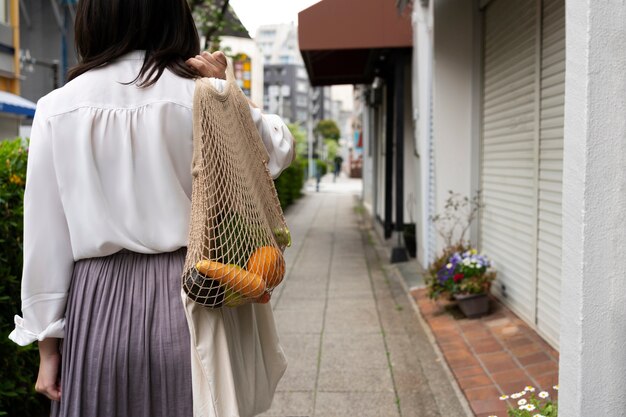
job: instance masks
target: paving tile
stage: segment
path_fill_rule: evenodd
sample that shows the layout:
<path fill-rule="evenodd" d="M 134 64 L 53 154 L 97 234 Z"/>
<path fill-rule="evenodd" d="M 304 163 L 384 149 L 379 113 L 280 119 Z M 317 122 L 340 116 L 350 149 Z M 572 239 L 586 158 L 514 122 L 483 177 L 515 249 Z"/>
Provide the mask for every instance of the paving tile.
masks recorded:
<path fill-rule="evenodd" d="M 497 384 L 501 386 L 505 384 L 516 383 L 522 380 L 522 388 L 529 384 L 529 377 L 526 372 L 522 369 L 518 368 L 500 372 L 491 373 L 491 377 Z"/>
<path fill-rule="evenodd" d="M 425 392 L 418 390 L 404 391 L 406 390 L 399 390 L 400 406 L 402 416 L 437 417 L 443 417 L 440 411 L 440 407 L 429 392 Z M 444 417 L 466 417 L 460 413 L 447 413 Z"/>
<path fill-rule="evenodd" d="M 481 400 L 498 399 L 500 395 L 499 390 L 493 385 L 488 386 L 480 387 L 464 390 L 466 397 L 470 400 Z"/>
<path fill-rule="evenodd" d="M 349 334 L 333 333 L 325 333 L 323 339 L 321 357 L 321 366 L 331 366 L 338 369 L 374 367 L 381 368 L 388 368 L 388 363 L 382 335 L 380 332 L 376 334 L 362 333 Z"/>
<path fill-rule="evenodd" d="M 439 345 L 440 349 L 444 352 L 459 350 L 469 350 L 469 346 L 463 341 L 458 341 L 460 342 L 444 343 L 443 343 Z"/>
<path fill-rule="evenodd" d="M 350 333 L 380 333 L 381 330 L 376 307 L 373 298 L 370 303 L 363 300 L 342 299 L 334 300 L 330 299 L 328 303 L 326 314 L 325 332 L 330 333 L 339 333 L 343 334 Z"/>
<path fill-rule="evenodd" d="M 558 371 L 558 364 L 550 360 L 551 361 L 546 361 L 526 366 L 526 369 L 529 374 L 534 377 L 538 377 L 542 375 Z"/>
<path fill-rule="evenodd" d="M 258 416 L 260 417 L 309 417 L 313 415 L 313 400 L 314 402 L 313 392 L 277 392 L 274 397 L 271 409 L 267 412 Z"/>
<path fill-rule="evenodd" d="M 462 378 L 458 379 L 459 386 L 464 390 L 476 388 L 493 385 L 493 381 L 485 374 L 476 375 Z"/>
<path fill-rule="evenodd" d="M 322 282 L 312 282 L 308 281 L 304 282 L 297 281 L 299 282 L 287 282 L 281 296 L 285 298 L 304 299 L 326 299 L 326 283 Z"/>
<path fill-rule="evenodd" d="M 509 349 L 516 357 L 520 357 L 543 351 L 542 347 L 534 343 L 530 343 L 532 344 L 527 344 L 520 346 L 513 347 L 509 347 Z"/>
<path fill-rule="evenodd" d="M 444 353 L 444 355 L 448 363 L 453 367 L 466 367 L 475 365 L 479 365 L 479 363 L 476 359 L 474 355 L 468 350 L 457 350 L 455 351 L 451 351 Z"/>
<path fill-rule="evenodd" d="M 471 345 L 473 350 L 478 354 L 501 352 L 503 349 L 502 345 L 492 336 L 479 340 L 474 341 Z"/>
<path fill-rule="evenodd" d="M 318 392 L 315 408 L 315 417 L 352 417 L 356 416 L 363 417 L 399 417 L 398 408 L 396 404 L 396 395 L 392 392 L 360 393 L 326 392 Z"/>
<path fill-rule="evenodd" d="M 507 347 L 512 348 L 524 346 L 529 345 L 534 343 L 533 340 L 525 336 L 515 336 L 515 337 L 504 339 L 504 343 L 505 343 Z"/>
<path fill-rule="evenodd" d="M 497 353 L 492 353 L 477 355 L 485 367 L 489 372 L 494 373 L 511 369 L 517 369 L 518 366 L 510 355 L 504 352 L 495 352 Z"/>
<path fill-rule="evenodd" d="M 452 367 L 463 367 L 478 366 L 479 364 L 478 360 L 473 356 L 471 356 L 467 358 L 462 358 L 447 360 L 448 364 Z"/>
<path fill-rule="evenodd" d="M 315 299 L 301 298 L 283 297 L 281 296 L 278 300 L 277 304 L 274 307 L 274 311 L 287 310 L 293 310 L 312 311 L 318 313 L 322 313 L 325 307 L 326 301 L 325 299 Z"/>
<path fill-rule="evenodd" d="M 462 378 L 479 375 L 487 375 L 482 367 L 483 366 L 472 366 L 468 367 L 463 367 L 465 368 L 457 367 L 453 368 L 452 371 L 457 379 Z"/>
<path fill-rule="evenodd" d="M 379 308 L 378 312 L 379 318 L 386 335 L 395 334 L 403 334 L 407 332 L 405 324 L 408 320 L 403 317 L 406 313 L 406 310 L 410 309 L 410 306 L 404 306 L 393 302 L 387 303 L 379 303 Z M 413 309 L 409 310 L 409 314 L 414 315 Z M 401 310 L 398 309 L 400 306 Z"/>
<path fill-rule="evenodd" d="M 549 392 L 552 394 L 554 391 L 552 387 L 558 384 L 559 379 L 558 376 L 558 372 L 551 372 L 534 378 L 538 385 L 539 383 L 540 388 Z"/>
<path fill-rule="evenodd" d="M 504 403 L 498 399 L 490 399 L 488 400 L 474 400 L 470 402 L 470 406 L 476 415 L 491 415 L 506 416 L 506 405 L 502 404 Z"/>
<path fill-rule="evenodd" d="M 318 390 L 325 391 L 342 392 L 340 391 L 352 392 L 393 391 L 393 385 L 389 368 L 375 368 L 371 367 L 359 368 L 352 367 L 341 369 L 322 365 L 319 376 Z"/>
<path fill-rule="evenodd" d="M 501 393 L 502 394 L 512 395 L 511 394 L 523 391 L 526 386 L 530 385 L 534 385 L 528 376 L 527 378 L 520 380 L 499 385 Z"/>
<path fill-rule="evenodd" d="M 306 310 L 304 309 L 279 309 L 274 312 L 275 319 L 280 335 L 295 333 L 312 333 L 317 334 L 321 333 L 322 329 L 324 313 L 323 306 Z"/>
<path fill-rule="evenodd" d="M 517 358 L 520 364 L 524 366 L 535 364 L 547 361 L 552 361 L 552 357 L 548 354 L 542 351 L 528 355 L 519 357 L 519 355 Z"/>

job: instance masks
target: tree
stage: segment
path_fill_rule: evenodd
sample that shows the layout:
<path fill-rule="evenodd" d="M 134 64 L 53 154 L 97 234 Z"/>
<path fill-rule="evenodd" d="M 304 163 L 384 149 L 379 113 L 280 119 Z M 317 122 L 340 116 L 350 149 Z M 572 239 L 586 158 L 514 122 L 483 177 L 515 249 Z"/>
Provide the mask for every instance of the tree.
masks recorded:
<path fill-rule="evenodd" d="M 307 141 L 306 132 L 297 124 L 293 123 L 288 125 L 288 128 L 293 136 L 296 143 L 296 155 L 306 157 L 308 150 L 308 145 Z"/>
<path fill-rule="evenodd" d="M 317 125 L 314 130 L 315 135 L 320 137 L 324 139 L 332 139 L 338 141 L 341 135 L 341 133 L 335 121 L 327 119 L 319 121 Z"/>
<path fill-rule="evenodd" d="M 220 36 L 226 31 L 240 31 L 245 30 L 230 9 L 229 0 L 188 0 L 199 34 L 205 38 L 205 44 L 200 46 L 202 49 L 219 50 Z"/>

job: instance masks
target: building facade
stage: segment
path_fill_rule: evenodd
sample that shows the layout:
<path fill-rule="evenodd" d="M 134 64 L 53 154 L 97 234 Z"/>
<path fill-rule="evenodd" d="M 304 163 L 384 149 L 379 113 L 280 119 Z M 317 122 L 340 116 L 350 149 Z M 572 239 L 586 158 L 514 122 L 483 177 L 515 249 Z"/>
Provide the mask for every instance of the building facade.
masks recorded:
<path fill-rule="evenodd" d="M 281 116 L 289 123 L 304 123 L 308 120 L 310 108 L 310 87 L 308 77 L 303 66 L 295 64 L 266 64 L 264 68 L 264 99 L 263 104 L 264 110 Z"/>
<path fill-rule="evenodd" d="M 298 43 L 298 34 L 297 27 L 292 24 L 263 25 L 258 29 L 255 40 L 264 57 L 264 110 L 282 115 L 288 123 L 297 123 L 305 127 L 311 116 L 313 125 L 329 115 L 331 99 L 330 88 L 313 88 L 310 84 L 308 74 L 304 66 Z"/>
<path fill-rule="evenodd" d="M 262 52 L 264 57 L 265 64 L 297 64 L 302 65 L 302 59 L 299 52 L 297 30 L 296 26 L 292 24 L 277 24 L 273 25 L 264 25 L 259 27 L 255 36 L 255 40 Z"/>
<path fill-rule="evenodd" d="M 14 138 L 21 134 L 20 126 L 32 118 L 34 114 L 35 104 L 20 96 L 22 87 L 21 82 L 20 53 L 20 3 L 16 0 L 0 0 L 0 140 Z"/>
<path fill-rule="evenodd" d="M 77 63 L 74 41 L 74 32 L 75 2 L 54 0 L 55 1 L 23 0 L 20 12 L 20 30 L 21 60 L 23 81 L 21 95 L 34 102 L 56 88 L 64 85 L 67 70 Z"/>
<path fill-rule="evenodd" d="M 427 7 L 416 6 L 414 10 L 415 62 L 413 73 L 417 95 L 413 110 L 418 146 L 428 151 L 420 166 L 420 187 L 416 190 L 420 201 L 420 230 L 418 243 L 421 265 L 426 266 L 442 250 L 442 243 L 428 218 L 443 209 L 449 189 L 470 197 L 481 189 L 484 207 L 470 237 L 473 244 L 492 258 L 498 266 L 498 278 L 493 287 L 493 294 L 532 326 L 552 345 L 559 347 L 561 264 L 563 129 L 565 74 L 565 0 L 546 0 L 533 2 L 532 8 L 527 0 L 492 0 L 479 2 L 442 1 L 429 3 Z"/>
<path fill-rule="evenodd" d="M 376 5 L 380 11 L 385 4 L 412 4 L 412 9 L 399 11 L 411 17 L 412 38 L 408 95 L 390 94 L 390 85 L 402 79 L 400 69 L 392 81 L 381 67 L 372 69 L 376 77 L 351 75 L 359 84 L 360 118 L 365 144 L 365 168 L 364 199 L 376 217 L 388 222 L 389 209 L 401 216 L 400 203 L 416 202 L 410 210 L 417 220 L 418 260 L 424 268 L 443 248 L 430 217 L 443 209 L 449 189 L 469 197 L 481 189 L 484 206 L 470 236 L 471 242 L 494 260 L 499 274 L 492 293 L 561 352 L 559 414 L 574 417 L 590 415 L 623 415 L 624 397 L 619 393 L 626 376 L 626 361 L 621 351 L 626 342 L 623 320 L 626 315 L 626 272 L 624 222 L 626 207 L 626 125 L 624 121 L 626 74 L 626 10 L 621 2 L 566 2 L 562 0 L 432 0 L 393 2 L 389 0 Z M 332 59 L 334 53 L 346 54 L 346 44 L 354 41 L 352 33 L 336 33 L 301 46 L 309 74 L 335 83 L 347 77 L 350 65 Z M 348 0 L 326 0 L 316 4 L 315 14 L 300 13 L 301 32 L 331 26 L 344 7 L 354 13 L 360 6 Z M 409 159 L 413 157 L 413 200 L 397 199 Z M 404 98 L 410 110 L 404 138 L 392 134 L 402 131 L 402 116 L 388 111 L 390 105 L 401 106 Z M 390 185 L 396 190 L 395 199 L 382 198 Z M 350 29 L 364 40 L 368 34 L 356 25 Z M 380 37 L 390 39 L 381 23 Z"/>

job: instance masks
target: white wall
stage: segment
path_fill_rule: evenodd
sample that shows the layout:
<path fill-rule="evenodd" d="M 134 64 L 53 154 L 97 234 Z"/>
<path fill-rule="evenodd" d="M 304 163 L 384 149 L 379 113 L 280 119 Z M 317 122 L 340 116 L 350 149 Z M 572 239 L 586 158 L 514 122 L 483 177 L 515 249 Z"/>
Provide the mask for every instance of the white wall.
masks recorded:
<path fill-rule="evenodd" d="M 431 151 L 431 94 L 432 86 L 433 10 L 431 1 L 426 9 L 422 7 L 416 1 L 413 14 L 414 52 L 413 61 L 415 65 L 413 69 L 413 114 L 415 122 L 415 128 L 416 146 L 419 157 L 419 183 L 414 189 L 416 193 L 418 204 L 418 225 L 417 229 L 418 247 L 417 256 L 419 262 L 425 269 L 434 256 L 434 232 L 428 217 L 433 213 L 434 200 L 432 196 L 434 189 L 434 176 Z"/>
<path fill-rule="evenodd" d="M 372 140 L 374 131 L 372 133 L 373 121 L 372 119 L 374 112 L 372 108 L 364 104 L 365 101 L 362 95 L 364 91 L 364 86 L 358 86 L 354 93 L 358 94 L 360 98 L 354 107 L 356 111 L 361 112 L 361 116 L 363 133 L 363 165 L 362 176 L 363 184 L 362 191 L 363 189 L 362 199 L 365 206 L 369 213 L 373 216 L 373 203 L 375 182 L 373 168 L 374 161 L 372 148 L 374 144 Z M 347 137 L 350 141 L 350 133 Z"/>
<path fill-rule="evenodd" d="M 403 162 L 404 166 L 404 223 L 416 223 L 418 219 L 418 204 L 419 180 L 417 167 L 418 165 L 418 160 L 416 156 L 415 142 L 415 132 L 413 118 L 413 106 L 412 104 L 413 98 L 409 88 L 405 88 L 404 113 L 404 158 Z M 410 60 L 405 69 L 405 83 L 411 83 L 412 68 L 413 64 Z"/>
<path fill-rule="evenodd" d="M 472 160 L 472 142 L 473 130 L 472 109 L 475 104 L 473 93 L 474 79 L 474 2 L 466 0 L 439 0 L 434 3 L 434 68 L 433 73 L 434 139 L 436 197 L 436 212 L 441 212 L 450 190 L 469 197 L 472 193 L 472 165 L 479 162 Z M 442 249 L 443 241 L 438 239 L 438 250 Z"/>
<path fill-rule="evenodd" d="M 626 381 L 626 258 L 623 253 L 626 246 L 626 121 L 626 7 L 619 1 L 566 1 L 566 71 L 563 193 L 563 277 L 561 291 L 561 330 L 559 415 L 570 417 L 597 416 L 626 416 L 626 397 L 623 392 Z"/>
<path fill-rule="evenodd" d="M 224 48 L 230 48 L 232 54 L 244 53 L 251 57 L 252 68 L 251 81 L 252 85 L 251 100 L 259 106 L 263 106 L 263 93 L 264 73 L 263 69 L 264 65 L 264 59 L 260 50 L 254 40 L 244 38 L 228 36 L 221 37 L 221 46 Z"/>

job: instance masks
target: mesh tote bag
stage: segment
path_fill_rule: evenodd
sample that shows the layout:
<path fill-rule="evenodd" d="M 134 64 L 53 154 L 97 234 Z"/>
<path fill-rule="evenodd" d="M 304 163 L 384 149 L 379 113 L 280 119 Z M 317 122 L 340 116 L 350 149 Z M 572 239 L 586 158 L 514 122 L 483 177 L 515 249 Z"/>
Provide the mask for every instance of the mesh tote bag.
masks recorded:
<path fill-rule="evenodd" d="M 250 113 L 249 103 L 235 80 L 230 61 L 226 73 L 226 85 L 223 92 L 217 91 L 206 78 L 197 80 L 194 98 L 193 121 L 194 133 L 192 173 L 193 177 L 189 240 L 182 280 L 183 290 L 191 300 L 208 308 L 235 307 L 248 303 L 268 303 L 273 289 L 283 280 L 285 272 L 284 249 L 290 245 L 290 236 L 267 164 L 269 157 Z"/>

